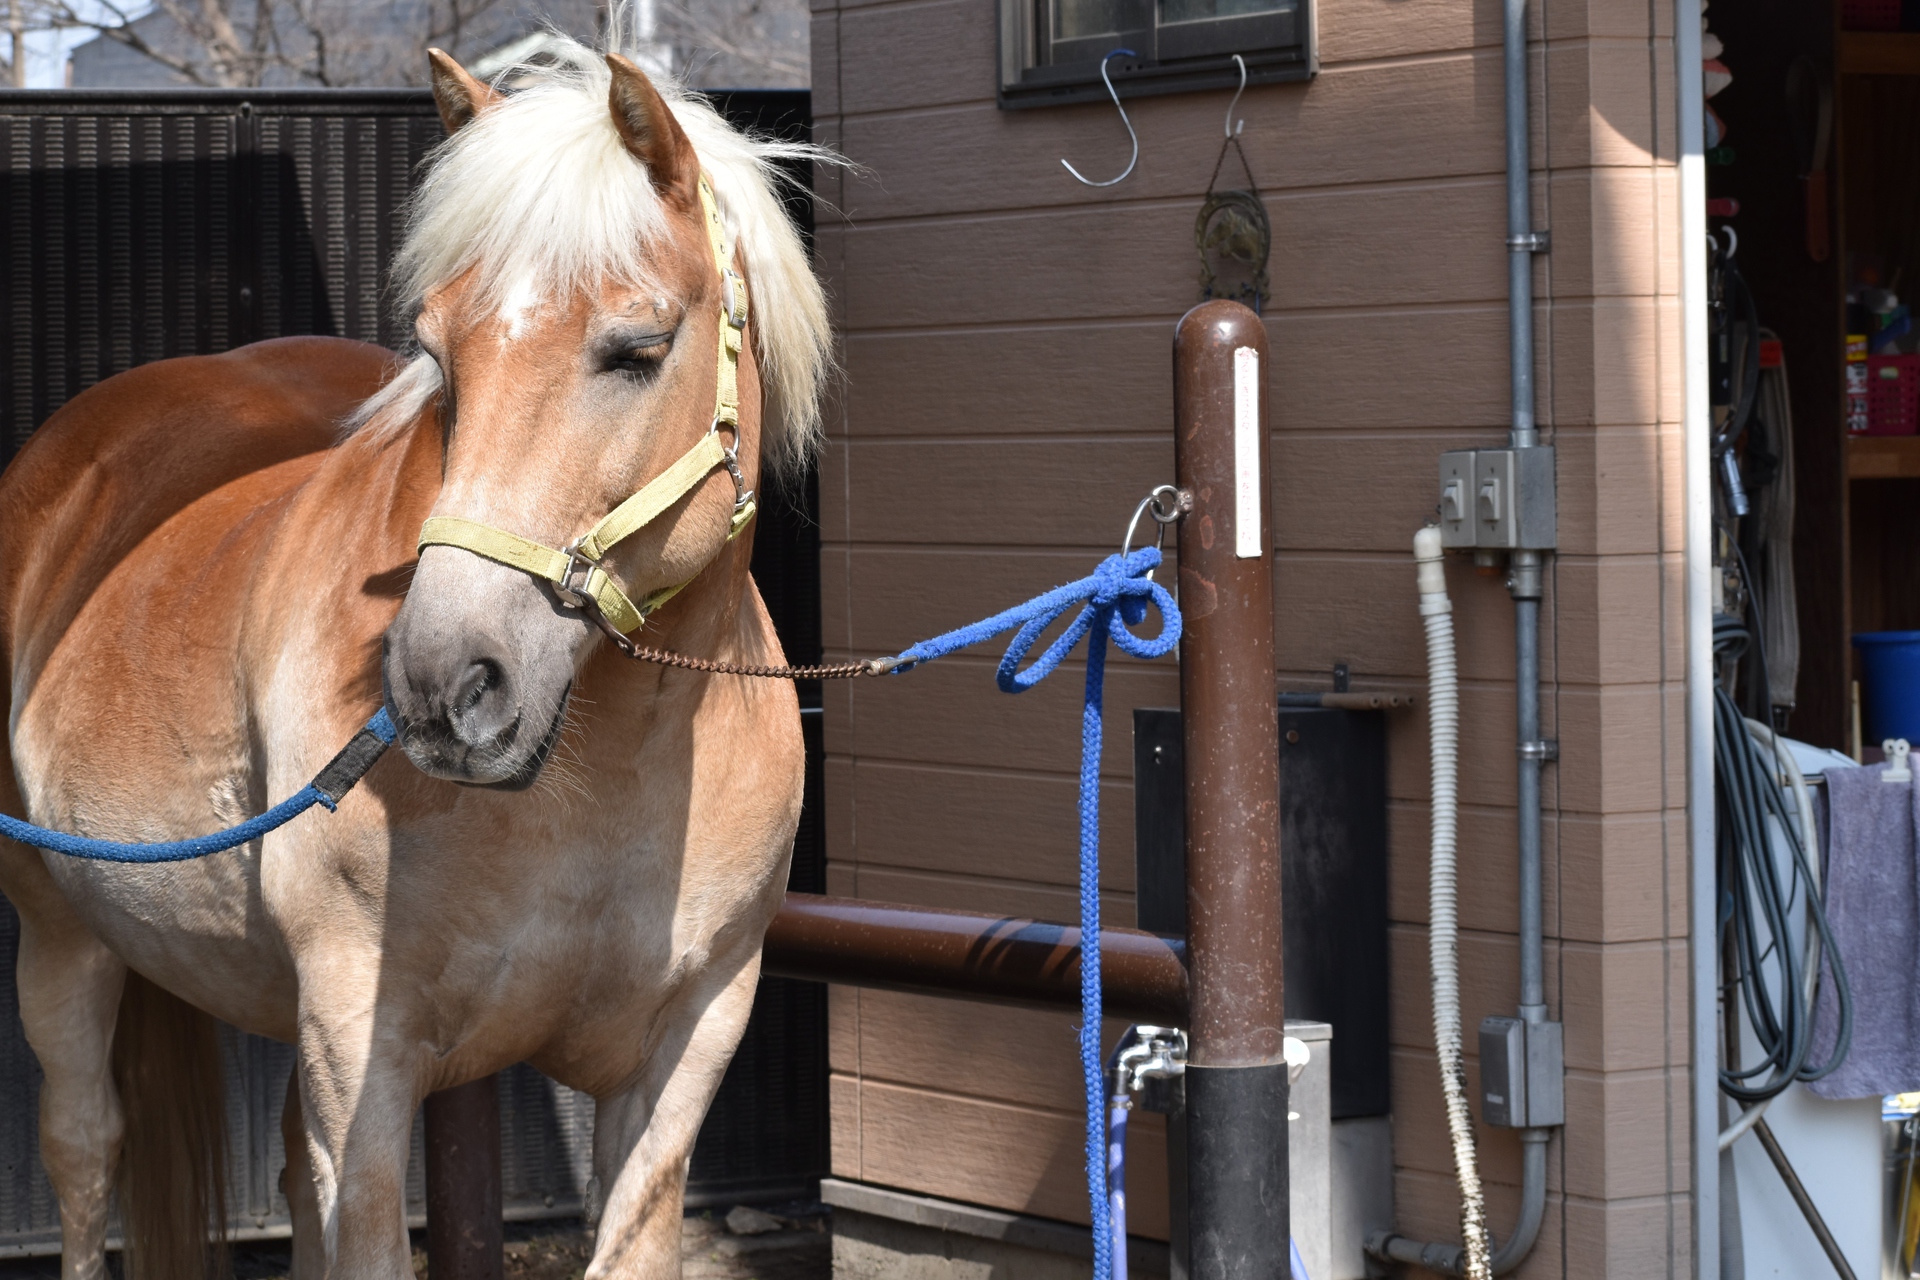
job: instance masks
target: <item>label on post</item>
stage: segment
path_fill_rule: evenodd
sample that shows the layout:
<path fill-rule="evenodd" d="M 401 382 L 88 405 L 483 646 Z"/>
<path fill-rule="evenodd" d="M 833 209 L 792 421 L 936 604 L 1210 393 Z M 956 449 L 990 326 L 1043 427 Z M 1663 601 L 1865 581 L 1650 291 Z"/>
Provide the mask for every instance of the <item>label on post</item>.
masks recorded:
<path fill-rule="evenodd" d="M 1240 347 L 1234 351 L 1234 437 L 1236 558 L 1259 558 L 1262 552 L 1260 450 L 1260 364 L 1258 352 L 1251 347 Z"/>

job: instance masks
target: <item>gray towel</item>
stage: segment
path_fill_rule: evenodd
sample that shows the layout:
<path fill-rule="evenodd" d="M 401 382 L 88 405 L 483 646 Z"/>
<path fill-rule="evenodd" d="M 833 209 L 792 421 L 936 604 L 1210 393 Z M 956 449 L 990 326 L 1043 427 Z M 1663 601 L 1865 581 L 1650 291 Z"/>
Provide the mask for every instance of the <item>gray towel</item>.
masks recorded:
<path fill-rule="evenodd" d="M 1920 1090 L 1920 861 L 1916 857 L 1916 822 L 1920 820 L 1920 789 L 1881 780 L 1886 765 L 1826 770 L 1828 843 L 1825 908 L 1852 996 L 1853 1020 L 1850 1053 L 1836 1071 L 1808 1086 L 1814 1093 L 1833 1100 Z M 1829 1059 L 1837 1030 L 1837 1005 L 1830 973 L 1824 971 L 1817 995 L 1811 1064 Z"/>

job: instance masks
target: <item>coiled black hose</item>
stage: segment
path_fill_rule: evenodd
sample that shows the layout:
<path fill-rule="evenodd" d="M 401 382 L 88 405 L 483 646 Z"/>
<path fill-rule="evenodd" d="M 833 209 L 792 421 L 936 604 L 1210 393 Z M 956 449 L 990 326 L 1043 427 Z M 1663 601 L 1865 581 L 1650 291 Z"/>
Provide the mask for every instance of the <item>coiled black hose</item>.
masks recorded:
<path fill-rule="evenodd" d="M 1739 1044 L 1728 1044 L 1719 1077 L 1722 1091 L 1745 1106 L 1776 1096 L 1795 1081 L 1814 1081 L 1837 1069 L 1851 1046 L 1852 996 L 1827 922 L 1821 885 L 1812 870 L 1798 815 L 1780 782 L 1775 754 L 1756 740 L 1725 687 L 1715 685 L 1715 727 L 1718 884 L 1721 934 L 1734 958 L 1734 972 L 1722 974 L 1724 1001 L 1739 997 L 1762 1052 L 1758 1062 L 1742 1065 Z M 1815 984 L 1808 982 L 1807 965 L 1825 960 L 1820 980 L 1834 983 L 1839 1025 L 1833 1050 L 1824 1063 L 1810 1065 Z M 1717 617 L 1713 634 L 1716 657 L 1731 662 L 1744 654 L 1751 637 L 1738 619 Z M 1792 906 L 1801 892 L 1819 944 L 1810 956 L 1792 927 Z M 1786 840 L 1791 866 L 1784 878 L 1774 843 L 1775 837 Z M 1769 968 L 1779 982 L 1769 984 Z"/>

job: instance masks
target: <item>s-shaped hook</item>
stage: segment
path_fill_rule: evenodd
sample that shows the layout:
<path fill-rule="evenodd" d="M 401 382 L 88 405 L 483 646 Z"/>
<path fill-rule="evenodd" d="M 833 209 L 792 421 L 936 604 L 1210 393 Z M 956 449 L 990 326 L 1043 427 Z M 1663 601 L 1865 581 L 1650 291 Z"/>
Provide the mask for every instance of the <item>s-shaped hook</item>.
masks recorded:
<path fill-rule="evenodd" d="M 1120 175 L 1104 181 L 1089 180 L 1062 157 L 1061 162 L 1068 172 L 1082 184 L 1092 187 L 1109 187 L 1122 181 L 1130 175 L 1138 160 L 1139 146 L 1137 135 L 1120 101 L 1110 78 L 1108 64 L 1113 56 L 1137 56 L 1131 49 L 1117 48 L 1108 53 L 1101 61 L 1101 76 L 1132 142 L 1132 154 L 1128 164 Z"/>

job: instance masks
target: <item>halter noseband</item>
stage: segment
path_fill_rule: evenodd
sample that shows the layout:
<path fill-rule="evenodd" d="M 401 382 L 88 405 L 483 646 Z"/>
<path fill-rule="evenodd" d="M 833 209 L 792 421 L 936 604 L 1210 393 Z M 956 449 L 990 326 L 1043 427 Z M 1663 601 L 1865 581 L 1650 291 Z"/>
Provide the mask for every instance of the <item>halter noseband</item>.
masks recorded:
<path fill-rule="evenodd" d="M 753 493 L 747 490 L 738 461 L 739 425 L 738 365 L 748 307 L 745 281 L 732 270 L 714 196 L 706 175 L 700 175 L 699 190 L 710 246 L 721 274 L 722 298 L 718 353 L 718 388 L 712 425 L 702 439 L 654 479 L 600 520 L 590 531 L 558 550 L 486 524 L 459 517 L 437 516 L 425 520 L 418 541 L 419 550 L 434 544 L 457 547 L 551 583 L 565 604 L 581 610 L 593 609 L 622 636 L 641 627 L 647 617 L 686 587 L 692 579 L 654 591 L 634 604 L 607 572 L 602 559 L 616 544 L 637 532 L 702 484 L 715 468 L 724 467 L 734 480 L 736 495 L 728 541 L 741 534 L 757 510 Z M 734 445 L 722 445 L 719 433 L 723 425 L 731 429 Z"/>

